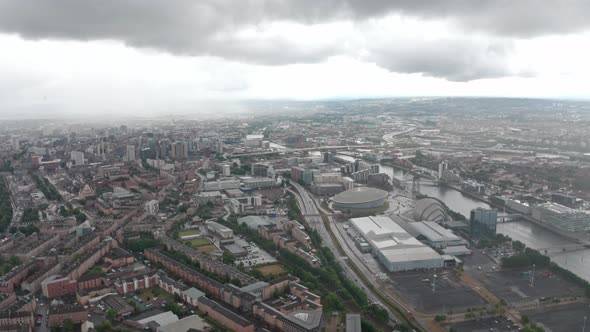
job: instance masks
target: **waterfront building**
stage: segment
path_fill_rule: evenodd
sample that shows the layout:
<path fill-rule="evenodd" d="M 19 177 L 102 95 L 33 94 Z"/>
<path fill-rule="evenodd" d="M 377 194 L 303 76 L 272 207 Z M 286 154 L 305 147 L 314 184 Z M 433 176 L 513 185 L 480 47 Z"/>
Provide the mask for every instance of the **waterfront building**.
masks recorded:
<path fill-rule="evenodd" d="M 555 203 L 546 203 L 535 206 L 532 210 L 532 216 L 544 224 L 552 228 L 555 228 L 561 231 L 572 232 L 586 232 L 590 230 L 590 213 L 581 210 L 577 210 Z"/>
<path fill-rule="evenodd" d="M 472 240 L 478 240 L 486 238 L 490 238 L 495 237 L 496 233 L 497 219 L 497 211 L 491 209 L 477 208 L 470 211 L 470 236 Z"/>

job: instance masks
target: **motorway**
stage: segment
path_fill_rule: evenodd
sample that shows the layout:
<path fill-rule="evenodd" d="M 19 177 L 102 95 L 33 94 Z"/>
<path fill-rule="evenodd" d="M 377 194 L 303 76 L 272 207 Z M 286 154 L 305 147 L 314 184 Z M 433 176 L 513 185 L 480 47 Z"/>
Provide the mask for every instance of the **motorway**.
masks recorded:
<path fill-rule="evenodd" d="M 386 142 L 391 144 L 395 143 L 395 141 L 394 137 L 409 133 L 415 130 L 417 128 L 415 127 L 411 127 L 407 129 L 402 131 L 384 135 L 383 138 Z"/>
<path fill-rule="evenodd" d="M 354 148 L 352 149 L 359 148 L 369 148 L 380 147 L 381 145 L 368 144 L 366 145 L 355 145 L 333 146 L 314 147 L 308 148 L 301 148 L 281 150 L 269 151 L 254 152 L 246 153 L 232 154 L 227 156 L 228 158 L 237 157 L 255 156 L 268 155 L 280 153 L 287 153 L 307 151 L 330 150 L 347 149 Z"/>
<path fill-rule="evenodd" d="M 323 222 L 318 209 L 319 203 L 311 197 L 311 195 L 300 185 L 292 181 L 291 183 L 297 191 L 296 198 L 302 214 L 310 226 L 318 231 L 323 240 L 323 244 L 327 246 L 338 258 L 339 252 Z M 346 256 L 339 257 L 342 263 L 343 270 L 348 278 L 352 280 L 366 292 L 370 303 L 377 303 L 388 311 L 390 318 L 397 322 L 404 320 L 389 309 L 389 307 L 382 302 L 377 294 L 363 283 L 355 272 L 345 261 L 352 258 L 352 263 L 370 280 L 373 285 L 374 289 L 379 289 L 380 286 L 375 283 L 376 278 L 358 258 L 356 255 L 352 254 L 345 249 Z M 347 242 L 339 239 L 338 242 Z M 342 246 L 343 249 L 348 246 Z M 328 218 L 332 221 L 331 217 Z M 403 309 L 403 306 L 399 306 Z"/>

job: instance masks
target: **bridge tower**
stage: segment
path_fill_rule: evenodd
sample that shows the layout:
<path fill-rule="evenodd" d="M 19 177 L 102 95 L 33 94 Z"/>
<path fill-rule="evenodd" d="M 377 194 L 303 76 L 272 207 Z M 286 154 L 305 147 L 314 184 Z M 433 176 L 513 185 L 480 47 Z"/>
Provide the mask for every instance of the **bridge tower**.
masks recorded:
<path fill-rule="evenodd" d="M 412 195 L 415 200 L 416 198 L 416 197 L 420 192 L 420 175 L 416 173 L 417 174 L 413 174 L 414 176 L 412 182 Z"/>

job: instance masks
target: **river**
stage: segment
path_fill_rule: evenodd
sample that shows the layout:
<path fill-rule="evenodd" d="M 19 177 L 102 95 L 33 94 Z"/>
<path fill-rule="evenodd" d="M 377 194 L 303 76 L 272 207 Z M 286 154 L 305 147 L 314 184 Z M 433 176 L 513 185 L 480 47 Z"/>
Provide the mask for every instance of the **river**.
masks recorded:
<path fill-rule="evenodd" d="M 499 223 L 497 227 L 498 232 L 509 236 L 514 240 L 519 240 L 531 248 L 536 249 L 550 248 L 573 243 L 573 242 L 559 235 L 527 221 L 517 221 L 513 222 Z M 467 196 L 456 190 L 446 187 L 439 187 L 425 181 L 421 183 L 420 190 L 423 194 L 440 199 L 451 209 L 462 214 L 468 218 L 472 209 L 479 207 L 490 208 L 488 204 Z M 559 252 L 551 254 L 551 259 L 559 265 L 575 273 L 590 282 L 590 248 L 585 250 L 565 252 Z M 391 176 L 401 177 L 404 171 L 385 165 L 381 165 L 381 171 Z"/>

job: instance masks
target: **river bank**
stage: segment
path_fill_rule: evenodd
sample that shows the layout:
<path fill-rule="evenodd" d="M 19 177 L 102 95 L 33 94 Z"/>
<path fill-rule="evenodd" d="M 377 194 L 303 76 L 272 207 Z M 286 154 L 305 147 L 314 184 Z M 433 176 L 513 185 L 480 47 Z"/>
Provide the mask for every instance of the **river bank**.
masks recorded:
<path fill-rule="evenodd" d="M 498 223 L 497 232 L 508 236 L 514 240 L 518 240 L 530 248 L 543 251 L 546 248 L 552 248 L 574 244 L 577 242 L 528 220 L 516 221 Z M 494 206 L 485 200 L 477 198 L 472 195 L 466 195 L 452 187 L 444 186 L 436 186 L 431 183 L 425 182 L 421 184 L 421 193 L 438 199 L 442 201 L 452 210 L 469 217 L 471 210 L 479 207 L 484 208 L 490 208 L 495 207 L 503 211 L 503 207 Z M 575 251 L 555 252 L 551 254 L 552 261 L 564 268 L 569 270 L 588 281 L 590 281 L 590 249 L 584 249 Z M 394 176 L 401 178 L 406 171 L 400 169 L 396 169 L 390 165 L 382 164 L 382 171 L 390 176 Z"/>

